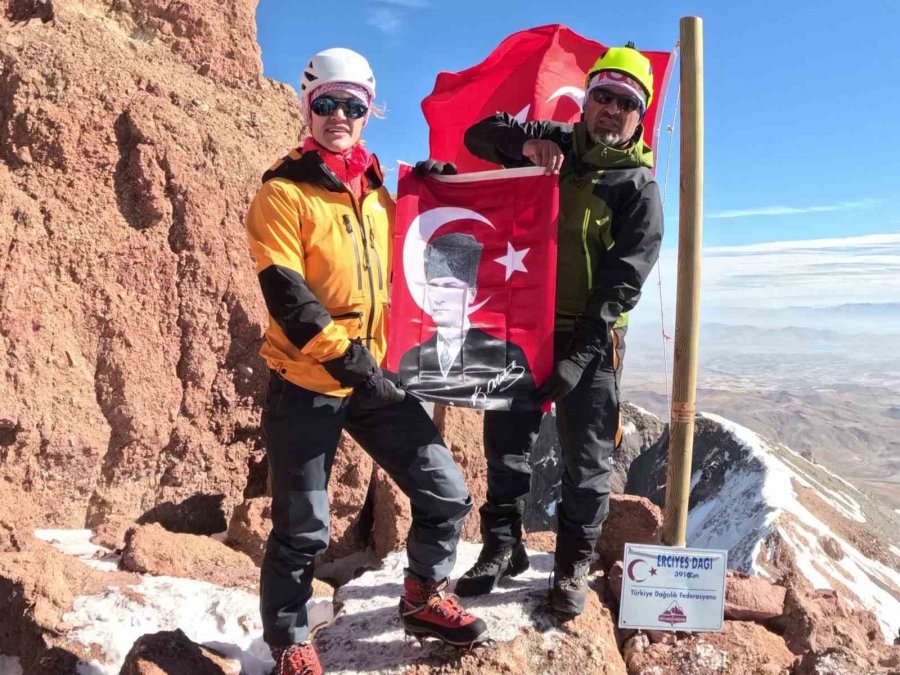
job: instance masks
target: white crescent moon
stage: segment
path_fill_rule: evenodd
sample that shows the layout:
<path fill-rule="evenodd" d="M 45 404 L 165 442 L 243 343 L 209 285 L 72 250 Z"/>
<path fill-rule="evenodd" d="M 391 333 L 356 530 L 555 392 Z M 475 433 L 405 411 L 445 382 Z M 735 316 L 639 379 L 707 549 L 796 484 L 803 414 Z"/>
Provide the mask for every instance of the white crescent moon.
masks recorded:
<path fill-rule="evenodd" d="M 420 214 L 411 223 L 406 234 L 403 247 L 403 260 L 404 274 L 410 294 L 419 308 L 424 310 L 424 296 L 426 282 L 424 268 L 424 251 L 429 240 L 439 228 L 450 222 L 458 220 L 476 220 L 494 229 L 493 224 L 486 218 L 473 210 L 457 207 L 439 207 Z M 474 303 L 469 307 L 468 314 L 472 314 L 483 306 L 490 299 L 490 295 L 479 303 Z"/>
<path fill-rule="evenodd" d="M 583 89 L 573 86 L 565 86 L 556 90 L 547 101 L 547 104 L 558 98 L 565 96 L 575 101 L 579 108 L 583 107 L 585 92 Z"/>

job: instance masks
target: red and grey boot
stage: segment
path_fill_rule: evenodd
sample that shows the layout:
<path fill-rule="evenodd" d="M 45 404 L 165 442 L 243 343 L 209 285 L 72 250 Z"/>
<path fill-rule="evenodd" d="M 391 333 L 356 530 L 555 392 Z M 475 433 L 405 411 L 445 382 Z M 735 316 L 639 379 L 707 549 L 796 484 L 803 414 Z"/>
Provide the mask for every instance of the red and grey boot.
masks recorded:
<path fill-rule="evenodd" d="M 399 610 L 406 633 L 420 638 L 430 636 L 452 645 L 468 647 L 482 641 L 486 638 L 487 627 L 484 621 L 467 612 L 460 604 L 458 598 L 454 595 L 444 593 L 449 583 L 448 579 L 437 581 L 424 581 L 408 572 L 404 585 L 404 594 L 401 598 Z"/>
<path fill-rule="evenodd" d="M 273 647 L 269 649 L 275 662 L 275 668 L 271 675 L 324 675 L 315 647 L 310 641 L 285 647 Z"/>

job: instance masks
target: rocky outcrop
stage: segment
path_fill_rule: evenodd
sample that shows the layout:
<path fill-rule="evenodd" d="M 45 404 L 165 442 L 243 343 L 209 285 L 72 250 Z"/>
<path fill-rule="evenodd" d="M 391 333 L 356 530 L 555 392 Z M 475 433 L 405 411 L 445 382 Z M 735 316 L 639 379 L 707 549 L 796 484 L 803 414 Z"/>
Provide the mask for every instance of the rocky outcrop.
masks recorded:
<path fill-rule="evenodd" d="M 211 538 L 197 535 L 170 533 L 159 525 L 155 524 L 133 528 L 126 534 L 126 543 L 122 556 L 122 568 L 138 573 L 199 579 L 227 587 L 255 587 L 259 581 L 259 571 L 249 557 Z"/>
<path fill-rule="evenodd" d="M 71 610 L 75 596 L 98 593 L 111 585 L 127 585 L 136 581 L 136 576 L 124 572 L 112 573 L 100 572 L 57 551 L 48 544 L 31 537 L 26 551 L 0 552 L 0 632 L 0 654 L 10 654 L 18 657 L 25 673 L 73 673 L 79 660 L 87 660 L 90 655 L 86 648 L 69 640 L 66 635 L 69 627 L 62 617 Z"/>
<path fill-rule="evenodd" d="M 611 495 L 608 518 L 604 524 L 597 546 L 597 551 L 606 569 L 624 557 L 624 547 L 626 543 L 639 544 L 659 544 L 662 532 L 662 515 L 658 507 L 645 498 L 631 495 Z"/>
<path fill-rule="evenodd" d="M 193 642 L 179 629 L 142 636 L 136 641 L 127 655 L 119 675 L 241 675 L 241 661 L 229 659 L 209 648 Z"/>
<path fill-rule="evenodd" d="M 708 633 L 679 640 L 673 644 L 651 643 L 644 634 L 630 638 L 624 649 L 629 675 L 782 675 L 789 672 L 795 657 L 785 646 L 784 640 L 755 623 L 726 621 L 722 633 Z"/>
<path fill-rule="evenodd" d="M 26 488 L 51 526 L 95 527 L 117 517 L 129 522 L 173 522 L 172 514 L 187 503 L 195 533 L 224 528 L 246 485 L 248 461 L 261 453 L 257 420 L 266 376 L 255 352 L 266 316 L 246 247 L 242 216 L 263 170 L 296 141 L 299 129 L 293 91 L 262 77 L 252 0 L 165 2 L 158 0 L 6 0 L 0 4 L 0 460 L 0 479 Z"/>
<path fill-rule="evenodd" d="M 726 580 L 725 617 L 734 620 L 763 622 L 781 616 L 784 611 L 786 590 L 783 586 L 771 583 L 761 578 L 737 572 L 729 572 Z"/>
<path fill-rule="evenodd" d="M 795 654 L 802 655 L 812 652 L 822 654 L 832 650 L 846 649 L 865 661 L 871 669 L 893 663 L 900 666 L 900 647 L 887 645 L 877 619 L 871 612 L 853 607 L 841 593 L 832 590 L 814 589 L 806 579 L 797 573 L 792 573 L 788 579 L 783 614 L 771 622 L 772 626 L 782 634 L 789 649 Z"/>

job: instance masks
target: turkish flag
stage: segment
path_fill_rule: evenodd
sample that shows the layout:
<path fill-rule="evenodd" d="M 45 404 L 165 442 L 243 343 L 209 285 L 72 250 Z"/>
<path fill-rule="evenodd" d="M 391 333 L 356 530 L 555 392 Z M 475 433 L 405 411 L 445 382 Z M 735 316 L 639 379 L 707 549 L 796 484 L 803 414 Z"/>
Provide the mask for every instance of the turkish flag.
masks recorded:
<path fill-rule="evenodd" d="M 520 121 L 545 120 L 573 123 L 580 119 L 586 74 L 606 48 L 603 44 L 583 37 L 563 25 L 549 25 L 518 32 L 507 38 L 481 63 L 459 73 L 439 72 L 432 93 L 422 101 L 422 109 L 430 128 L 430 156 L 435 159 L 454 162 L 461 172 L 487 170 L 497 166 L 472 156 L 463 146 L 463 136 L 469 126 L 498 112 L 508 112 Z M 655 151 L 658 134 L 658 111 L 662 110 L 673 58 L 671 52 L 641 51 L 651 62 L 654 73 L 654 92 L 653 101 L 644 118 L 644 139 Z"/>
<path fill-rule="evenodd" d="M 398 186 L 387 369 L 398 374 L 402 384 L 420 399 L 483 409 L 538 409 L 532 393 L 548 376 L 552 367 L 558 204 L 558 176 L 536 168 L 502 170 L 453 176 L 418 177 L 409 166 L 401 163 Z"/>

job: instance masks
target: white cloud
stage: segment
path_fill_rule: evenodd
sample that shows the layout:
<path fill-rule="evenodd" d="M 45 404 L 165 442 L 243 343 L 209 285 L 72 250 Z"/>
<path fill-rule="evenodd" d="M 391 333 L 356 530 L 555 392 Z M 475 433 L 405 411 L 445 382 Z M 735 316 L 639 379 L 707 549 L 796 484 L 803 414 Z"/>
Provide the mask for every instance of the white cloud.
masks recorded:
<path fill-rule="evenodd" d="M 403 24 L 403 19 L 399 11 L 389 7 L 375 7 L 370 9 L 366 22 L 382 32 L 389 34 L 394 32 Z"/>
<path fill-rule="evenodd" d="M 834 204 L 799 207 L 783 206 L 769 206 L 741 209 L 716 211 L 706 214 L 706 219 L 725 219 L 749 217 L 796 215 L 850 210 L 860 208 L 867 208 L 879 204 L 881 200 L 873 199 L 863 199 L 865 200 L 839 202 Z"/>
<path fill-rule="evenodd" d="M 375 0 L 375 4 L 368 11 L 366 23 L 386 34 L 393 34 L 404 24 L 409 12 L 427 7 L 427 0 Z"/>
<path fill-rule="evenodd" d="M 803 325 L 829 330 L 840 329 L 839 323 L 849 325 L 851 319 L 843 305 L 894 305 L 900 302 L 900 233 L 812 240 L 772 242 L 743 246 L 712 247 L 704 249 L 702 261 L 702 317 L 704 322 L 767 326 L 774 324 Z M 661 259 L 663 305 L 668 333 L 673 329 L 676 286 L 677 250 L 667 249 Z M 634 322 L 659 325 L 659 294 L 656 270 L 644 288 L 644 296 L 633 318 Z M 894 311 L 880 316 L 873 312 L 870 322 L 882 332 L 900 332 Z"/>

